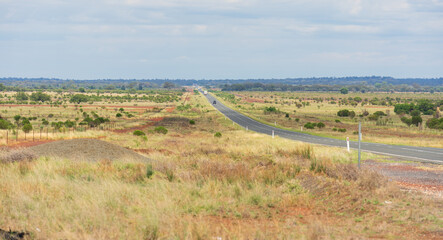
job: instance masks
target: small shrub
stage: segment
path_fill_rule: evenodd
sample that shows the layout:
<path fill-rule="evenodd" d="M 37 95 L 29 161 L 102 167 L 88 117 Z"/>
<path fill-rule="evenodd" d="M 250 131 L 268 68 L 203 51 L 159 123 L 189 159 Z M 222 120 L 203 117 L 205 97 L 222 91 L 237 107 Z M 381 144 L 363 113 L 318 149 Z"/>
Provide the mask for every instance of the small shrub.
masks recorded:
<path fill-rule="evenodd" d="M 338 119 L 335 119 L 336 124 L 337 123 L 341 123 L 342 122 Z"/>
<path fill-rule="evenodd" d="M 295 121 L 298 122 L 301 120 L 298 118 L 296 118 Z"/>
<path fill-rule="evenodd" d="M 220 132 L 216 132 L 214 135 L 214 137 L 218 137 L 218 138 L 222 137 L 222 134 Z"/>
<path fill-rule="evenodd" d="M 117 113 L 116 116 L 117 117 L 122 117 L 122 114 L 121 113 Z"/>
<path fill-rule="evenodd" d="M 346 132 L 347 130 L 343 128 L 341 128 L 337 130 L 339 131 L 337 132 Z"/>
<path fill-rule="evenodd" d="M 334 131 L 335 131 L 339 130 L 336 128 L 331 129 Z"/>
<path fill-rule="evenodd" d="M 317 122 L 317 127 L 320 128 L 320 129 L 325 127 L 325 124 L 321 122 L 319 122 L 318 124 Z"/>
<path fill-rule="evenodd" d="M 154 129 L 154 130 L 156 133 L 167 134 L 168 130 L 164 127 L 163 126 L 159 126 Z"/>
<path fill-rule="evenodd" d="M 135 130 L 133 133 L 133 135 L 138 136 L 144 136 L 145 134 L 143 131 L 139 130 Z"/>
<path fill-rule="evenodd" d="M 148 164 L 147 167 L 146 176 L 147 178 L 151 178 L 154 173 L 154 171 L 152 165 L 153 164 Z"/>
<path fill-rule="evenodd" d="M 167 179 L 171 182 L 173 181 L 175 177 L 174 174 L 174 173 L 171 169 L 167 169 L 166 172 Z"/>
<path fill-rule="evenodd" d="M 312 123 L 309 122 L 307 123 L 303 126 L 307 129 L 314 129 L 315 127 L 316 126 Z"/>
<path fill-rule="evenodd" d="M 191 120 L 190 119 L 189 124 L 194 125 L 195 125 L 195 120 Z"/>

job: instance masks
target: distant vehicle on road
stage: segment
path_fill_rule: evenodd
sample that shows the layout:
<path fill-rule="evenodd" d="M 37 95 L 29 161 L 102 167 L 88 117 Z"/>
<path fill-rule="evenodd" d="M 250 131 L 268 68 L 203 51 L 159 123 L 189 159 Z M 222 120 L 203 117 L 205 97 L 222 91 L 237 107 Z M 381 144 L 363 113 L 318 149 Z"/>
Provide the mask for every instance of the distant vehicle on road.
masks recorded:
<path fill-rule="evenodd" d="M 216 101 L 214 99 L 213 104 L 216 104 Z"/>

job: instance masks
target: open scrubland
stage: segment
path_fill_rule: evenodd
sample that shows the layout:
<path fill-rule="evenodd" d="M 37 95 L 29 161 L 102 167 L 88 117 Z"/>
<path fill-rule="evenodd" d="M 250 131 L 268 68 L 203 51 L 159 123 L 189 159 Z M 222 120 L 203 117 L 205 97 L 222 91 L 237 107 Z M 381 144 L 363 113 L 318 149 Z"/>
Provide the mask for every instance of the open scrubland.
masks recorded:
<path fill-rule="evenodd" d="M 442 93 L 351 93 L 347 94 L 320 92 L 213 92 L 218 96 L 229 106 L 257 120 L 284 128 L 307 132 L 312 134 L 343 139 L 348 137 L 352 140 L 357 140 L 358 122 L 362 122 L 363 140 L 369 142 L 443 148 L 443 124 L 439 108 L 442 104 Z M 430 121 L 434 123 L 440 123 L 440 129 L 434 124 L 429 125 Z M 407 106 L 407 112 L 401 106 Z"/>
<path fill-rule="evenodd" d="M 51 129 L 41 137 L 34 131 L 34 141 L 30 138 L 11 139 L 0 155 L 0 229 L 24 232 L 27 239 L 339 239 L 364 238 L 387 239 L 441 239 L 443 224 L 442 198 L 406 191 L 396 183 L 364 166 L 361 170 L 356 168 L 356 153 L 339 148 L 316 146 L 245 131 L 220 114 L 199 93 L 172 91 L 168 93 L 179 98 L 159 103 L 147 99 L 115 102 L 102 99 L 91 103 L 71 104 L 66 103 L 55 106 L 1 106 L 2 117 L 21 128 L 27 123 L 19 120 L 15 123 L 14 116 L 38 118 L 29 121 L 35 129 Z M 271 120 L 261 107 L 272 105 L 263 101 L 236 100 L 235 106 L 248 114 L 286 127 L 285 122 L 303 123 L 312 117 L 311 123 L 321 118 L 327 127 L 312 132 L 343 137 L 331 129 L 328 119 L 335 122 L 336 117 L 321 113 L 327 111 L 328 103 L 312 103 L 308 106 L 290 109 L 294 106 L 277 103 L 279 110 L 290 112 L 289 120 L 283 115 Z M 441 134 L 428 129 L 414 131 L 395 123 L 398 130 L 415 136 L 424 135 L 421 145 L 433 146 L 432 141 L 441 139 Z M 93 149 L 78 144 L 79 154 L 92 158 L 76 159 L 65 153 L 75 148 L 70 141 L 55 142 L 57 139 L 94 138 Z M 108 154 L 102 158 L 96 154 L 101 147 L 109 153 L 123 149 L 139 153 L 142 158 Z M 392 141 L 385 135 L 378 136 L 367 128 L 363 140 Z M 353 119 L 341 119 L 339 126 L 351 132 L 356 123 Z M 363 152 L 363 160 L 388 160 L 383 157 Z M 258 96 L 248 93 L 248 98 L 262 99 Z M 50 121 L 47 125 L 42 124 L 42 117 Z M 382 126 L 380 131 L 392 128 L 392 126 Z M 60 127 L 50 122 L 63 122 Z M 74 121 L 75 125 L 71 126 L 65 121 Z M 372 108 L 365 106 L 372 114 Z"/>

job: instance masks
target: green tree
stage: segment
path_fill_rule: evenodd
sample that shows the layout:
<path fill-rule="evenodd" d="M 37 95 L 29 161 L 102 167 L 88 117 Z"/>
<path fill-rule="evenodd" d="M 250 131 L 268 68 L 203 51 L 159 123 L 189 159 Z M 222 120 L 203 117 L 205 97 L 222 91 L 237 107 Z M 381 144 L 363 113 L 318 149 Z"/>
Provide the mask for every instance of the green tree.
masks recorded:
<path fill-rule="evenodd" d="M 340 89 L 341 94 L 348 94 L 349 90 L 348 88 L 344 87 Z"/>
<path fill-rule="evenodd" d="M 38 101 L 43 102 L 52 100 L 51 99 L 51 97 L 47 94 L 43 93 L 39 91 L 40 92 L 33 92 L 30 97 L 31 100 L 34 101 Z"/>
<path fill-rule="evenodd" d="M 170 82 L 166 82 L 163 84 L 163 88 L 165 88 L 170 89 L 175 87 L 175 84 L 174 84 Z"/>
<path fill-rule="evenodd" d="M 27 123 L 23 125 L 22 129 L 25 133 L 29 133 L 33 128 L 31 124 L 29 123 Z"/>
<path fill-rule="evenodd" d="M 413 116 L 411 120 L 411 123 L 417 126 L 421 123 L 422 123 L 423 120 L 422 119 L 420 116 Z"/>
<path fill-rule="evenodd" d="M 83 102 L 88 102 L 90 98 L 89 97 L 89 96 L 82 94 L 75 94 L 75 95 L 71 97 L 70 101 L 71 103 L 75 103 L 79 104 Z"/>
<path fill-rule="evenodd" d="M 18 92 L 15 96 L 16 100 L 21 101 L 25 101 L 29 99 L 29 95 L 24 92 Z"/>

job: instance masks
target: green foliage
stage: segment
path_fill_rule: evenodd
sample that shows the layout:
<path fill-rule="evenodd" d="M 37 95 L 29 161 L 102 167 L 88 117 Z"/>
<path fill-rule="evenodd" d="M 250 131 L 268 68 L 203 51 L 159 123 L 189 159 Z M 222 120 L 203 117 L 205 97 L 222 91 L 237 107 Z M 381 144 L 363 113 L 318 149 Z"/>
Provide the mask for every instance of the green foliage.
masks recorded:
<path fill-rule="evenodd" d="M 143 131 L 139 130 L 135 130 L 133 133 L 133 135 L 138 136 L 144 136 L 145 134 Z"/>
<path fill-rule="evenodd" d="M 413 116 L 420 116 L 421 114 L 422 113 L 418 110 L 414 110 L 410 112 L 410 115 Z"/>
<path fill-rule="evenodd" d="M 191 120 L 188 122 L 192 125 L 195 125 L 195 120 Z"/>
<path fill-rule="evenodd" d="M 379 117 L 382 116 L 386 116 L 386 114 L 382 111 L 377 111 L 374 113 L 372 114 L 375 115 Z"/>
<path fill-rule="evenodd" d="M 443 118 L 433 118 L 429 119 L 426 123 L 426 126 L 429 128 L 434 129 L 438 129 L 443 130 Z"/>
<path fill-rule="evenodd" d="M 23 125 L 22 129 L 25 133 L 29 133 L 33 128 L 31 124 L 29 123 L 27 123 Z"/>
<path fill-rule="evenodd" d="M 90 99 L 88 95 L 80 94 L 75 94 L 75 95 L 71 97 L 70 101 L 71 103 L 75 103 L 79 104 L 83 102 L 88 102 Z"/>
<path fill-rule="evenodd" d="M 402 122 L 409 126 L 412 125 L 412 119 L 410 118 L 406 118 L 408 117 L 403 116 L 401 119 Z"/>
<path fill-rule="evenodd" d="M 168 130 L 164 127 L 163 126 L 159 126 L 157 127 L 153 130 L 157 133 L 163 134 L 167 134 Z"/>
<path fill-rule="evenodd" d="M 122 117 L 122 114 L 121 113 L 117 113 L 116 116 L 117 117 Z"/>
<path fill-rule="evenodd" d="M 16 100 L 21 101 L 27 101 L 29 99 L 29 95 L 23 92 L 18 92 L 15 96 Z"/>
<path fill-rule="evenodd" d="M 342 109 L 344 110 L 340 110 L 337 112 L 337 116 L 344 117 L 351 117 L 351 118 L 355 117 L 355 113 L 354 111 L 350 111 L 346 109 Z"/>
<path fill-rule="evenodd" d="M 43 93 L 39 91 L 40 92 L 33 92 L 30 97 L 31 100 L 34 101 L 44 102 L 52 100 L 51 99 L 51 97 L 47 94 Z"/>
<path fill-rule="evenodd" d="M 279 110 L 273 106 L 269 107 L 265 107 L 264 111 L 265 115 L 267 113 L 279 113 Z"/>
<path fill-rule="evenodd" d="M 10 122 L 4 119 L 0 119 L 0 129 L 9 129 L 13 127 L 13 124 Z"/>
<path fill-rule="evenodd" d="M 220 132 L 216 132 L 214 135 L 214 137 L 218 137 L 218 138 L 222 137 L 222 134 Z"/>
<path fill-rule="evenodd" d="M 412 116 L 411 121 L 411 123 L 417 126 L 421 123 L 422 123 L 423 120 L 422 119 L 420 116 Z"/>
<path fill-rule="evenodd" d="M 318 124 L 317 122 L 317 127 L 320 128 L 320 129 L 325 127 L 325 124 L 321 122 L 319 122 Z"/>
<path fill-rule="evenodd" d="M 347 130 L 343 128 L 341 128 L 337 130 L 339 131 L 337 132 L 346 132 Z"/>
<path fill-rule="evenodd" d="M 314 129 L 315 127 L 314 123 L 309 122 L 305 124 L 304 127 L 304 128 L 309 129 Z"/>
<path fill-rule="evenodd" d="M 348 94 L 349 90 L 348 88 L 344 87 L 345 88 L 341 88 L 340 91 L 341 94 Z"/>
<path fill-rule="evenodd" d="M 124 112 L 124 108 L 120 108 L 119 110 L 120 112 Z"/>
<path fill-rule="evenodd" d="M 146 176 L 147 178 L 151 178 L 154 173 L 153 167 L 152 164 L 148 164 L 146 170 Z"/>

